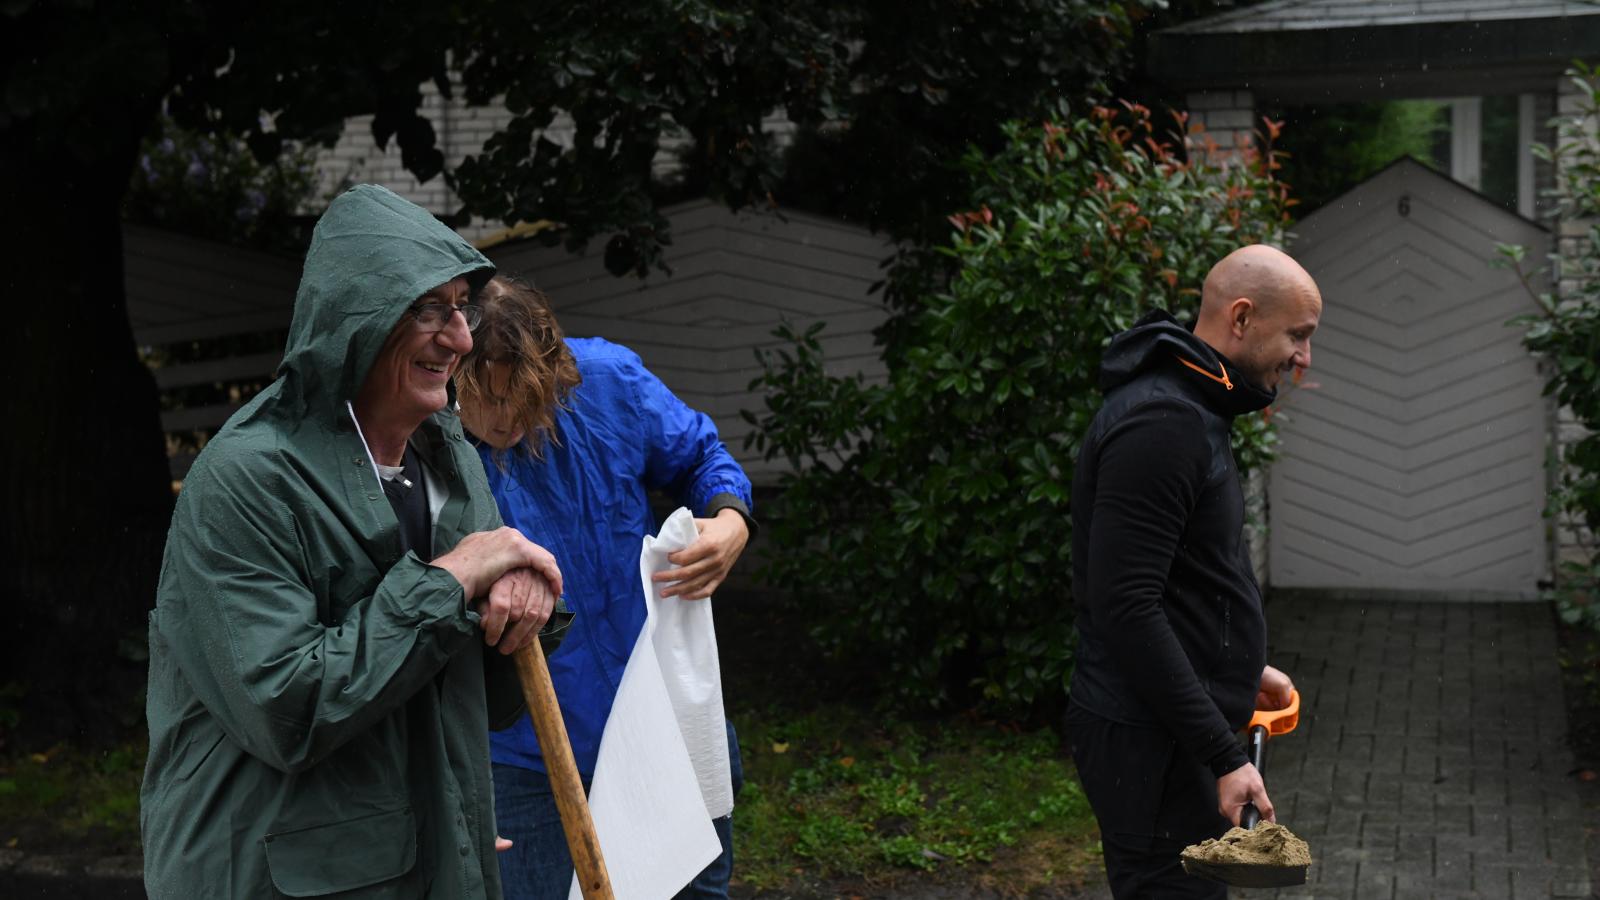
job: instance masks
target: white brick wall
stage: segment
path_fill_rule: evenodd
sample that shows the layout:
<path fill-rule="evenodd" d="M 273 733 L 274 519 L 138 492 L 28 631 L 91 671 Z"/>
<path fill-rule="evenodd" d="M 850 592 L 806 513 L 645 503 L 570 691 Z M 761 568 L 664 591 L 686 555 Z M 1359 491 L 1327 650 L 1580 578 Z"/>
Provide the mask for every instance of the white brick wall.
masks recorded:
<path fill-rule="evenodd" d="M 1189 153 L 1200 155 L 1208 151 L 1207 136 L 1214 142 L 1217 155 L 1223 162 L 1236 160 L 1241 149 L 1253 143 L 1256 122 L 1253 93 L 1247 90 L 1225 90 L 1190 93 L 1187 98 L 1190 125 L 1197 123 L 1204 127 L 1204 132 L 1188 134 Z M 1267 480 L 1264 472 L 1258 471 L 1251 475 L 1244 486 L 1246 506 L 1246 534 L 1257 581 L 1263 588 L 1268 587 L 1268 511 Z"/>
<path fill-rule="evenodd" d="M 379 183 L 436 214 L 455 215 L 461 204 L 441 174 L 422 184 L 402 166 L 399 145 L 392 138 L 386 150 L 378 147 L 371 131 L 372 116 L 360 116 L 349 119 L 336 146 L 319 152 L 317 163 L 322 201 L 355 183 Z M 510 121 L 510 113 L 500 104 L 481 107 L 468 107 L 457 88 L 447 101 L 430 81 L 421 86 L 422 98 L 420 113 L 432 123 L 447 168 L 456 167 L 466 156 L 480 153 L 485 140 Z M 560 116 L 545 135 L 558 143 L 570 146 L 571 124 Z M 477 239 L 502 227 L 499 223 L 475 221 L 459 230 L 470 239 Z"/>
<path fill-rule="evenodd" d="M 1252 145 L 1255 139 L 1256 118 L 1253 93 L 1247 90 L 1222 90 L 1190 93 L 1186 99 L 1191 125 L 1197 123 L 1204 127 L 1204 133 L 1189 135 L 1190 153 L 1204 153 L 1208 149 L 1207 136 L 1214 142 L 1218 157 L 1226 162 L 1236 160 L 1241 149 Z"/>
<path fill-rule="evenodd" d="M 1555 524 L 1557 561 L 1587 562 L 1593 555 L 1596 548 L 1596 536 L 1569 515 L 1561 515 Z M 1562 220 L 1556 228 L 1557 253 L 1564 258 L 1583 252 L 1589 223 L 1575 220 Z M 1567 448 L 1589 432 L 1575 420 L 1570 409 L 1562 408 L 1556 418 L 1555 443 L 1561 458 L 1565 458 Z M 1555 106 L 1557 115 L 1566 116 L 1578 112 L 1581 95 L 1577 87 L 1568 78 L 1560 78 Z M 1579 286 L 1575 281 L 1563 278 L 1558 285 L 1558 296 L 1570 296 Z M 1559 164 L 1553 180 L 1558 188 L 1564 181 Z M 1591 129 L 1589 137 L 1591 143 L 1600 140 Z"/>
<path fill-rule="evenodd" d="M 1253 573 L 1262 589 L 1268 587 L 1269 559 L 1268 525 L 1269 521 L 1266 470 L 1258 468 L 1249 475 L 1243 486 L 1245 498 L 1245 532 L 1253 568 Z"/>
<path fill-rule="evenodd" d="M 438 215 L 454 215 L 460 210 L 461 202 L 440 175 L 423 184 L 403 168 L 399 146 L 392 138 L 386 151 L 379 149 L 371 133 L 371 115 L 350 118 L 335 146 L 318 152 L 319 205 L 355 183 L 379 183 Z M 512 116 L 499 99 L 486 106 L 467 106 L 457 81 L 450 100 L 443 97 L 431 82 L 422 85 L 421 114 L 431 122 L 448 171 L 459 165 L 467 156 L 481 153 L 484 142 L 511 122 Z M 671 131 L 664 134 L 654 164 L 655 177 L 669 180 L 682 169 L 679 153 L 691 143 L 686 133 Z M 542 136 L 564 147 L 572 147 L 574 127 L 569 115 L 559 113 Z M 789 143 L 796 127 L 778 110 L 765 118 L 762 130 L 776 137 L 781 146 Z M 470 224 L 457 229 L 471 241 L 503 229 L 504 223 L 474 219 Z M 321 208 L 305 211 L 316 214 Z"/>

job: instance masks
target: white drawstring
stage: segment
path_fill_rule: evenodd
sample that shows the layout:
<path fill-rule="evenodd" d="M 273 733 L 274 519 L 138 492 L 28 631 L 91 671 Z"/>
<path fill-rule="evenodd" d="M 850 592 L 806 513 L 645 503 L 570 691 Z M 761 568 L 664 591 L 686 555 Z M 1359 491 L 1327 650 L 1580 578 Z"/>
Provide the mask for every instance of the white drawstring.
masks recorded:
<path fill-rule="evenodd" d="M 382 478 L 374 458 L 370 451 L 370 447 L 365 440 L 359 421 L 354 412 L 352 403 L 347 400 L 347 409 L 354 424 L 359 438 L 368 457 L 375 478 L 375 482 L 381 489 L 382 483 Z M 406 486 L 411 487 L 408 481 Z"/>

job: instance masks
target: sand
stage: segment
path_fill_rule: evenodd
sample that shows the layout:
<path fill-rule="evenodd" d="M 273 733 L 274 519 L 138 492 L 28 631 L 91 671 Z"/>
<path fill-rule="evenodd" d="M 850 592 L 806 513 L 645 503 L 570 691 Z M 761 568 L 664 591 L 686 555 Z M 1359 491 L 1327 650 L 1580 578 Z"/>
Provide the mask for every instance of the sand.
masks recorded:
<path fill-rule="evenodd" d="M 1308 845 L 1285 827 L 1274 823 L 1262 822 L 1253 830 L 1234 827 L 1220 838 L 1208 840 L 1185 849 L 1181 855 L 1185 870 L 1193 874 L 1208 876 L 1239 886 L 1275 886 L 1304 883 L 1306 869 L 1312 862 Z"/>

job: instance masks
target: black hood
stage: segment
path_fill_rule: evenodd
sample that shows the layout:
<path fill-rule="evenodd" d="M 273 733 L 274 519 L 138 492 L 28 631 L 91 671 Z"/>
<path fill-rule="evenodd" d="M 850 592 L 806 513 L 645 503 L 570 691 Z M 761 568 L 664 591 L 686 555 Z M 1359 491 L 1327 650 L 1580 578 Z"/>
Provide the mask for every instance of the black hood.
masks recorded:
<path fill-rule="evenodd" d="M 1149 369 L 1170 365 L 1181 369 L 1215 411 L 1222 415 L 1235 416 L 1266 408 L 1275 398 L 1277 392 L 1264 389 L 1249 380 L 1226 358 L 1176 321 L 1171 314 L 1163 310 L 1155 310 L 1141 318 L 1133 327 L 1113 338 L 1102 359 L 1100 381 L 1101 391 L 1108 393 Z"/>

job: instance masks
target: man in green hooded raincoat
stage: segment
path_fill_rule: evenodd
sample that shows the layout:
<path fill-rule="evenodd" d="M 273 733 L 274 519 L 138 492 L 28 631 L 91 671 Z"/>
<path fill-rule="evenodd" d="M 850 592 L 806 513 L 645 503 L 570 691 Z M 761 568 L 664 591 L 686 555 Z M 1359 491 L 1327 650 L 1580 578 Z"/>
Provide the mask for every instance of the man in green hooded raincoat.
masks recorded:
<path fill-rule="evenodd" d="M 199 456 L 176 506 L 150 631 L 149 758 L 141 796 L 146 888 L 152 898 L 321 896 L 499 898 L 487 736 L 490 723 L 515 716 L 517 706 L 490 711 L 485 696 L 517 697 L 495 681 L 515 675 L 503 655 L 533 640 L 560 589 L 560 574 L 548 553 L 502 525 L 482 468 L 454 410 L 452 372 L 471 346 L 472 294 L 493 274 L 492 264 L 430 214 L 381 188 L 361 185 L 336 199 L 318 224 L 304 267 L 285 357 L 274 383 L 234 416 Z"/>

